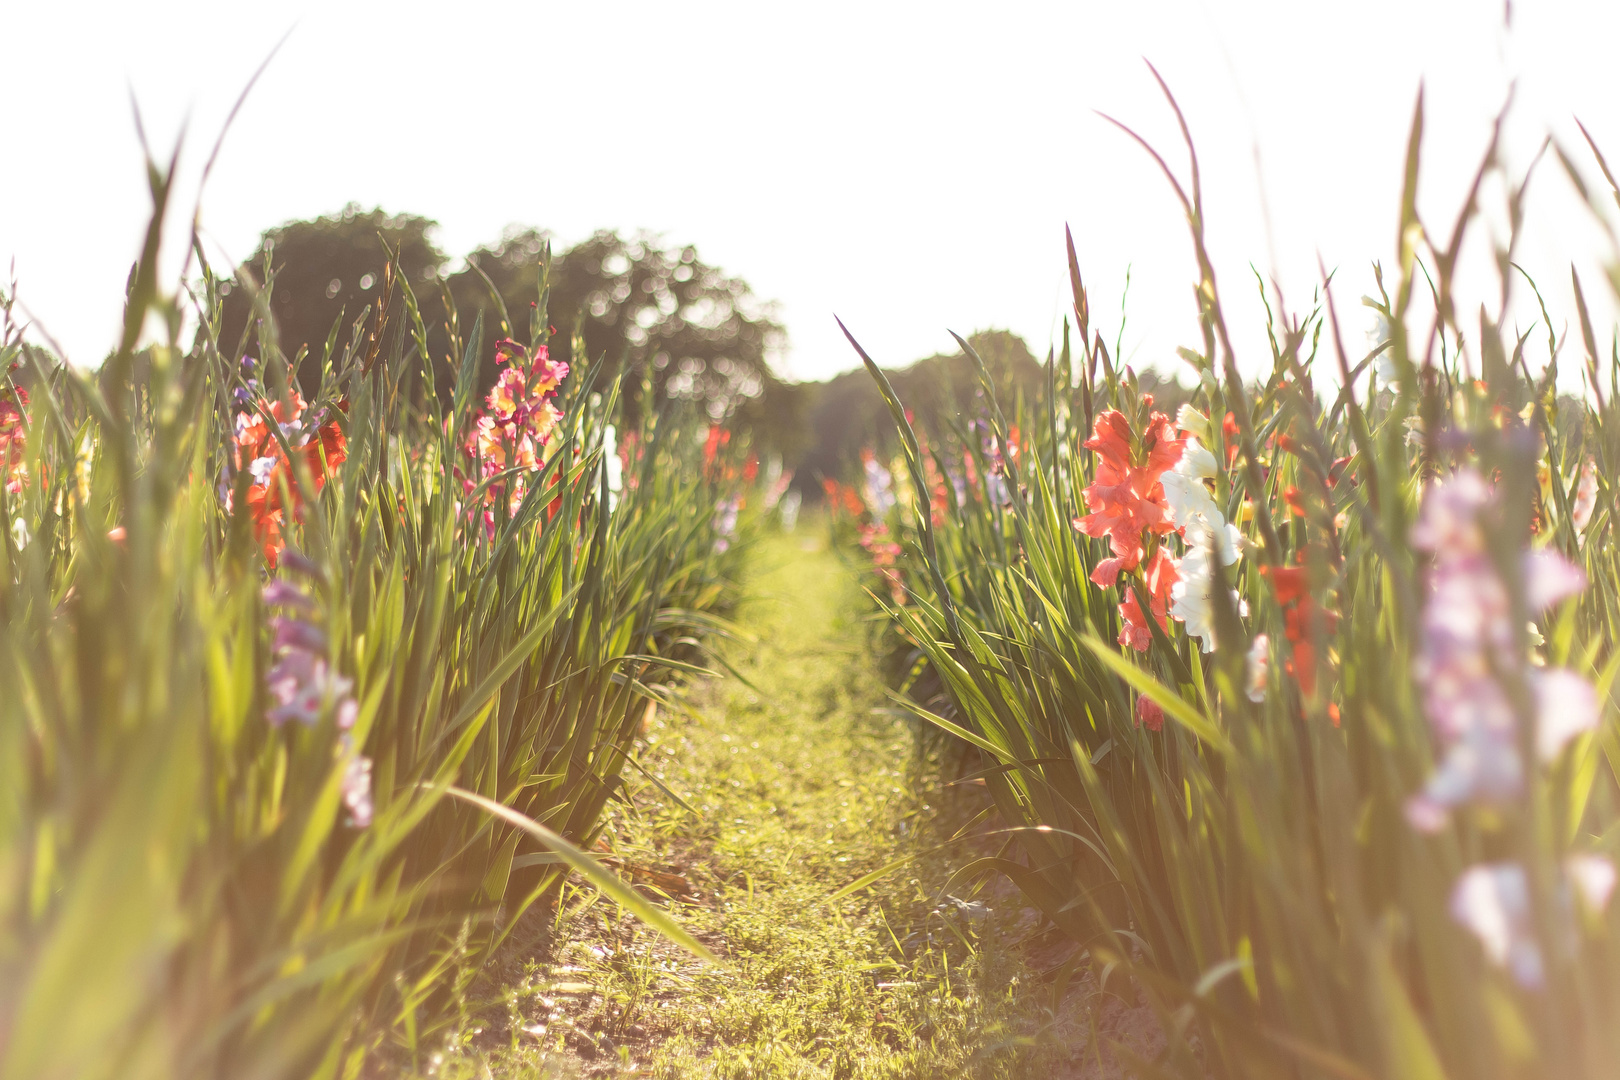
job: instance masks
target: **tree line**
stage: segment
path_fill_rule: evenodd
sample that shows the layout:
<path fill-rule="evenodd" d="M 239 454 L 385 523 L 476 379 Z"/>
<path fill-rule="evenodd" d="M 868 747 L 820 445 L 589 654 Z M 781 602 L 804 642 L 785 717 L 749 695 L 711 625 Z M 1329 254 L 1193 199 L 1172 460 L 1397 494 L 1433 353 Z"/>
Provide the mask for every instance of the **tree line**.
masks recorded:
<path fill-rule="evenodd" d="M 693 245 L 672 245 L 652 233 L 599 230 L 580 243 L 555 251 L 552 233 L 536 227 L 509 229 L 498 242 L 472 251 L 458 271 L 432 238 L 435 221 L 415 214 L 392 214 L 351 204 L 337 213 L 269 228 L 243 268 L 245 288 L 234 288 L 222 299 L 222 344 L 264 348 L 270 338 L 287 358 L 301 356 L 300 379 L 316 379 L 330 339 L 341 352 L 353 321 L 382 302 L 391 260 L 412 289 L 423 317 L 434 370 L 446 388 L 454 370 L 451 341 L 466 338 L 475 317 L 482 317 L 486 346 L 497 336 L 529 337 L 545 254 L 550 252 L 546 311 L 554 354 L 578 370 L 601 364 L 600 386 L 622 376 L 622 391 L 632 416 L 667 400 L 689 399 L 748 435 L 762 452 L 781 456 L 808 498 L 818 497 L 820 476 L 849 476 L 864 446 L 883 445 L 893 432 L 881 399 L 866 372 L 855 370 L 822 383 L 791 383 L 774 372 L 769 361 L 787 342 L 773 305 L 756 296 L 744 280 L 702 260 Z M 970 421 L 986 408 L 975 370 L 968 358 L 957 352 L 926 358 L 892 375 L 905 400 L 915 402 L 921 424 L 941 430 L 955 419 Z M 1021 392 L 1032 395 L 1045 378 L 1023 340 L 1006 331 L 987 331 L 969 337 L 1008 402 Z M 400 297 L 393 296 L 390 325 L 404 333 Z M 264 294 L 271 321 L 257 316 L 253 294 Z M 493 379 L 493 350 L 485 348 L 483 382 Z"/>

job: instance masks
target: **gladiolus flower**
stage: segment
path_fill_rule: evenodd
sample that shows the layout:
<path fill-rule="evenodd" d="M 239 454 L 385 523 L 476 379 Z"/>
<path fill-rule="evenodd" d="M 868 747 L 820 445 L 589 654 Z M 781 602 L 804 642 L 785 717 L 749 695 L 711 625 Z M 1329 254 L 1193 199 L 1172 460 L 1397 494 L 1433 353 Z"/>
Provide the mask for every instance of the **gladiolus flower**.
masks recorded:
<path fill-rule="evenodd" d="M 1173 585 L 1180 579 L 1175 562 L 1160 546 L 1144 567 L 1147 542 L 1153 537 L 1167 534 L 1176 528 L 1161 477 L 1182 459 L 1184 440 L 1172 438 L 1172 423 L 1163 413 L 1152 412 L 1139 445 L 1134 446 L 1129 423 L 1121 412 L 1110 408 L 1096 418 L 1093 437 L 1082 444 L 1097 456 L 1095 481 L 1083 491 L 1090 513 L 1075 520 L 1075 526 L 1090 537 L 1108 537 L 1113 556 L 1099 561 L 1090 579 L 1102 587 L 1114 586 L 1122 572 L 1141 570 L 1140 580 L 1147 586 L 1149 613 L 1142 612 L 1135 588 L 1127 582 L 1125 601 L 1118 606 L 1123 624 L 1119 642 L 1144 652 L 1153 638 L 1147 619 L 1150 615 L 1164 628 Z M 1151 396 L 1144 396 L 1145 404 L 1151 408 Z"/>
<path fill-rule="evenodd" d="M 1450 907 L 1453 919 L 1475 934 L 1492 964 L 1508 969 L 1516 981 L 1528 988 L 1538 988 L 1544 980 L 1543 963 L 1531 915 L 1528 880 L 1523 867 L 1515 863 L 1496 863 L 1472 866 L 1460 876 L 1453 890 Z"/>
<path fill-rule="evenodd" d="M 1132 434 L 1124 414 L 1111 408 L 1096 418 L 1093 437 L 1082 444 L 1097 455 L 1096 480 L 1083 492 L 1090 513 L 1076 520 L 1075 526 L 1091 537 L 1108 537 L 1112 552 L 1121 560 L 1120 569 L 1135 569 L 1144 553 L 1144 532 L 1162 536 L 1173 528 L 1160 477 L 1180 460 L 1183 440 L 1171 438 L 1172 423 L 1163 413 L 1152 413 L 1139 450 L 1133 457 Z"/>
<path fill-rule="evenodd" d="M 1173 591 L 1179 580 L 1177 563 L 1161 546 L 1142 568 L 1141 580 L 1145 584 L 1149 603 L 1150 613 L 1164 632 L 1168 629 L 1167 616 Z M 1140 607 L 1137 590 L 1132 583 L 1126 583 L 1126 600 L 1118 606 L 1123 624 L 1118 641 L 1139 651 L 1146 651 L 1152 640 L 1152 631 Z"/>
<path fill-rule="evenodd" d="M 356 753 L 350 732 L 358 717 L 358 704 L 352 694 L 353 681 L 330 669 L 326 633 L 312 621 L 319 607 L 307 592 L 282 577 L 268 583 L 261 593 L 265 606 L 281 611 L 269 619 L 276 661 L 266 676 L 266 689 L 273 706 L 266 712 L 266 720 L 277 728 L 291 720 L 313 727 L 329 709 L 340 734 L 336 750 L 339 760 L 343 762 L 342 795 L 351 827 L 366 828 L 372 820 L 370 759 Z M 288 552 L 287 564 L 302 572 L 313 571 L 313 566 L 295 552 Z"/>
<path fill-rule="evenodd" d="M 886 523 L 880 522 L 874 525 L 861 526 L 860 543 L 872 557 L 874 567 L 885 580 L 889 588 L 891 598 L 897 606 L 904 604 L 906 597 L 903 579 L 898 564 L 902 551 L 902 546 L 891 538 Z"/>
<path fill-rule="evenodd" d="M 1265 697 L 1269 671 L 1269 638 L 1267 634 L 1261 633 L 1255 635 L 1246 657 L 1246 696 L 1254 703 L 1261 703 Z"/>
<path fill-rule="evenodd" d="M 354 706 L 350 693 L 352 681 L 331 670 L 328 663 L 326 635 L 312 620 L 317 608 L 313 599 L 305 592 L 284 579 L 276 579 L 263 589 L 262 598 L 266 606 L 280 609 L 285 613 L 273 615 L 269 620 L 276 659 L 267 676 L 266 685 L 273 706 L 265 716 L 277 728 L 290 719 L 313 726 L 328 707 L 340 715 Z M 348 712 L 350 725 L 354 713 Z"/>
<path fill-rule="evenodd" d="M 1231 467 L 1239 451 L 1239 438 L 1241 430 L 1235 419 L 1235 413 L 1228 411 L 1223 419 L 1222 428 L 1226 449 L 1227 467 Z"/>
<path fill-rule="evenodd" d="M 719 554 L 727 551 L 736 535 L 738 518 L 741 502 L 738 497 L 733 496 L 723 500 L 717 505 L 712 525 L 716 535 L 714 550 Z"/>
<path fill-rule="evenodd" d="M 862 449 L 861 454 L 864 476 L 865 497 L 867 506 L 872 515 L 879 518 L 886 516 L 897 504 L 892 482 L 892 474 L 877 458 L 874 452 L 869 449 Z"/>
<path fill-rule="evenodd" d="M 1528 989 L 1540 989 L 1544 982 L 1544 962 L 1533 919 L 1528 877 L 1522 865 L 1511 861 L 1476 865 L 1463 872 L 1453 889 L 1450 905 L 1451 916 L 1478 938 L 1487 958 L 1496 966 L 1505 968 L 1520 985 Z M 1570 919 L 1576 897 L 1589 911 L 1600 915 L 1606 908 L 1616 883 L 1616 867 L 1608 857 L 1574 853 L 1563 860 L 1561 879 L 1555 901 L 1566 948 L 1574 949 L 1575 940 Z"/>
<path fill-rule="evenodd" d="M 528 482 L 523 476 L 499 480 L 492 479 L 514 468 L 533 474 L 544 465 L 541 448 L 547 445 L 562 415 L 552 402 L 561 381 L 569 374 L 568 364 L 550 359 L 548 346 L 538 346 L 532 359 L 523 347 L 509 338 L 496 343 L 496 359 L 504 364 L 485 399 L 485 411 L 476 418 L 468 434 L 465 452 L 477 461 L 479 475 L 485 482 L 482 509 L 474 508 L 470 513 L 481 514 L 487 537 L 493 537 L 496 523 L 494 504 L 504 494 L 508 515 L 517 514 L 528 492 Z M 480 486 L 475 480 L 463 478 L 464 491 L 469 495 Z"/>
<path fill-rule="evenodd" d="M 1572 523 L 1578 537 L 1584 533 L 1594 513 L 1598 491 L 1597 474 L 1594 460 L 1589 457 L 1583 466 L 1571 514 Z"/>
<path fill-rule="evenodd" d="M 1469 803 L 1499 804 L 1514 800 L 1522 793 L 1526 765 L 1518 750 L 1518 717 L 1500 676 L 1517 672 L 1533 693 L 1536 755 L 1543 764 L 1555 760 L 1570 740 L 1595 727 L 1600 716 L 1596 694 L 1590 684 L 1572 671 L 1532 668 L 1518 651 L 1510 593 L 1486 550 L 1482 513 L 1495 497 L 1478 473 L 1466 468 L 1429 488 L 1411 538 L 1415 547 L 1433 552 L 1429 599 L 1422 617 L 1422 641 L 1413 672 L 1423 690 L 1425 710 L 1442 748 L 1441 761 L 1422 791 L 1407 802 L 1407 819 L 1421 832 L 1442 829 L 1452 808 Z M 1537 612 L 1585 588 L 1585 575 L 1552 549 L 1525 552 L 1521 564 L 1525 605 Z"/>
<path fill-rule="evenodd" d="M 1285 663 L 1285 670 L 1293 675 L 1307 698 L 1315 695 L 1317 670 L 1316 644 L 1313 638 L 1313 626 L 1319 618 L 1324 633 L 1332 633 L 1338 616 L 1321 608 L 1309 591 L 1307 570 L 1304 566 L 1292 567 L 1261 567 L 1261 573 L 1271 581 L 1277 601 L 1284 611 L 1284 631 L 1292 650 L 1292 658 Z"/>
<path fill-rule="evenodd" d="M 307 496 L 300 486 L 299 472 L 290 465 L 283 447 L 283 442 L 297 454 L 316 494 L 322 489 L 330 473 L 347 458 L 346 437 L 337 421 L 324 420 L 325 410 L 307 414 L 307 405 L 294 389 L 285 400 L 270 402 L 267 409 L 278 430 L 273 434 L 259 408 L 245 409 L 236 415 L 233 454 L 234 467 L 248 472 L 251 478 L 245 508 L 252 518 L 254 531 L 269 566 L 274 569 L 285 544 L 283 533 L 290 512 L 296 516 Z M 283 506 L 283 489 L 290 493 L 291 506 Z M 244 370 L 252 370 L 250 360 L 244 360 Z M 226 484 L 227 506 L 231 496 Z M 249 384 L 256 394 L 257 383 Z M 248 401 L 257 400 L 249 393 Z"/>
<path fill-rule="evenodd" d="M 27 467 L 25 459 L 25 447 L 28 423 L 29 394 L 21 387 L 0 389 L 0 476 L 8 493 L 15 494 L 22 492 L 27 480 Z"/>
<path fill-rule="evenodd" d="M 705 468 L 706 473 L 711 471 L 721 449 L 729 443 L 730 432 L 718 424 L 711 424 L 708 430 L 703 451 Z"/>
<path fill-rule="evenodd" d="M 1162 730 L 1165 718 L 1163 708 L 1156 702 L 1146 695 L 1139 695 L 1136 702 L 1135 715 L 1135 722 L 1137 726 L 1144 727 L 1150 731 L 1157 732 Z"/>
<path fill-rule="evenodd" d="M 341 786 L 342 799 L 348 811 L 348 824 L 355 828 L 366 828 L 371 824 L 374 813 L 371 780 L 372 762 L 368 757 L 355 753 L 350 737 L 346 733 L 339 742 L 339 754 L 346 758 Z"/>
<path fill-rule="evenodd" d="M 1184 623 L 1187 634 L 1200 639 L 1203 651 L 1211 651 L 1215 646 L 1213 611 L 1210 604 L 1214 586 L 1214 566 L 1211 560 L 1212 548 L 1223 566 L 1233 565 L 1239 557 L 1241 535 L 1236 526 L 1226 522 L 1204 480 L 1214 478 L 1218 468 L 1214 456 L 1192 436 L 1186 436 L 1180 459 L 1172 470 L 1164 474 L 1162 483 L 1173 521 L 1190 550 L 1178 563 L 1178 582 L 1172 587 L 1170 615 Z M 1246 614 L 1246 607 L 1233 590 L 1233 605 Z"/>

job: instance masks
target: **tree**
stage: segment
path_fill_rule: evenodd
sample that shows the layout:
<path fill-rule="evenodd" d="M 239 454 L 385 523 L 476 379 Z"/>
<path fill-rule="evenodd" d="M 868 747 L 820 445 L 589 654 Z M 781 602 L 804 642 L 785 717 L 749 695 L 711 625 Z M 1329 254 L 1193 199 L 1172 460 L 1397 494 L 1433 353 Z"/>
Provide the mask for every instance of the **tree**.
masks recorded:
<path fill-rule="evenodd" d="M 556 330 L 552 350 L 573 365 L 607 363 L 610 377 L 630 373 L 625 389 L 634 408 L 642 376 L 651 383 L 656 397 L 699 401 L 717 420 L 735 413 L 744 403 L 760 401 L 778 381 L 767 361 L 785 335 L 770 306 L 756 298 L 746 282 L 700 260 L 694 246 L 670 247 L 653 234 L 639 233 L 627 239 L 612 231 L 602 230 L 553 259 L 547 319 Z M 552 238 L 545 230 L 510 231 L 499 244 L 478 249 L 469 256 L 470 268 L 448 279 L 465 331 L 475 310 L 483 310 L 487 327 L 500 318 L 488 284 L 500 294 L 517 336 L 526 338 L 528 314 L 537 296 L 540 257 Z M 584 340 L 584 357 L 572 355 L 576 330 Z"/>
<path fill-rule="evenodd" d="M 820 498 L 819 477 L 843 478 L 858 473 L 861 450 L 868 446 L 891 450 L 897 441 L 893 420 L 870 374 L 863 368 L 838 375 L 822 385 L 808 384 L 814 395 L 808 409 L 812 443 L 797 463 L 799 479 L 796 484 L 811 501 Z M 919 429 L 932 436 L 945 436 L 953 420 L 965 423 L 990 416 L 990 408 L 983 395 L 976 366 L 964 352 L 931 356 L 886 374 Z M 1045 383 L 1045 373 L 1021 337 L 1004 330 L 987 330 L 970 335 L 967 340 L 984 361 L 1004 413 L 1011 415 L 1019 393 L 1031 400 Z"/>
<path fill-rule="evenodd" d="M 364 211 L 352 202 L 338 213 L 308 221 L 293 221 L 264 232 L 258 248 L 242 269 L 260 289 L 266 282 L 265 264 L 270 265 L 270 310 L 274 317 L 276 342 L 289 360 L 306 347 L 310 356 L 298 373 L 304 382 L 317 375 L 324 348 L 335 322 L 344 320 L 335 349 L 339 356 L 348 339 L 349 327 L 368 305 L 378 305 L 390 249 L 394 254 L 405 277 L 418 292 L 439 277 L 447 258 L 428 237 L 436 222 L 413 214 L 390 215 L 379 209 Z M 236 288 L 225 298 L 220 347 L 233 350 L 254 311 L 249 290 Z"/>

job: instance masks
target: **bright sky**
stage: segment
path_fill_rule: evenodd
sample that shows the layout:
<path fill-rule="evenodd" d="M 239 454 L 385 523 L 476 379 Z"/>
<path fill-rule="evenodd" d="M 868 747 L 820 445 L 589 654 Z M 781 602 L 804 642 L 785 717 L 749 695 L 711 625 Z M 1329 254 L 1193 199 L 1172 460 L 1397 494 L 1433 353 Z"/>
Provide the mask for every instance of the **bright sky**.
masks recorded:
<path fill-rule="evenodd" d="M 1103 110 L 1138 128 L 1185 175 L 1185 154 L 1142 57 L 1153 61 L 1180 97 L 1201 152 L 1211 244 L 1246 369 L 1266 360 L 1251 263 L 1305 304 L 1321 257 L 1339 269 L 1357 347 L 1369 320 L 1354 301 L 1371 287 L 1370 260 L 1392 261 L 1402 153 L 1418 80 L 1427 79 L 1428 118 L 1421 211 L 1438 231 L 1448 230 L 1511 78 L 1519 81 L 1507 159 L 1522 169 L 1548 130 L 1587 158 L 1571 118 L 1577 113 L 1620 165 L 1620 101 L 1612 92 L 1612 47 L 1620 37 L 1620 3 L 1518 0 L 1506 31 L 1500 2 L 1427 0 L 1005 3 L 554 3 L 84 4 L 14 4 L 0 19 L 7 56 L 7 166 L 0 170 L 0 272 L 14 258 L 22 302 L 79 363 L 96 363 L 114 340 L 123 285 L 149 209 L 128 95 L 137 97 L 155 150 L 166 155 L 189 115 L 180 216 L 187 218 L 202 160 L 245 79 L 281 36 L 293 31 L 232 128 L 201 207 L 211 256 L 245 258 L 264 227 L 358 203 L 435 217 L 441 246 L 456 257 L 515 223 L 543 225 L 570 242 L 599 227 L 650 228 L 748 280 L 761 297 L 777 300 L 792 343 L 780 366 L 796 378 L 820 378 L 856 363 L 832 319 L 837 312 L 881 363 L 902 363 L 952 346 L 946 331 L 1007 326 L 1044 354 L 1068 305 L 1061 230 L 1071 223 L 1099 322 L 1113 340 L 1127 267 L 1131 276 L 1124 352 L 1137 363 L 1175 369 L 1174 346 L 1197 343 L 1191 295 L 1194 268 L 1184 222 L 1151 161 L 1092 111 Z M 1536 176 L 1520 260 L 1540 280 L 1557 317 L 1571 311 L 1568 265 L 1580 260 L 1606 322 L 1613 316 L 1596 277 L 1600 235 L 1550 156 Z"/>

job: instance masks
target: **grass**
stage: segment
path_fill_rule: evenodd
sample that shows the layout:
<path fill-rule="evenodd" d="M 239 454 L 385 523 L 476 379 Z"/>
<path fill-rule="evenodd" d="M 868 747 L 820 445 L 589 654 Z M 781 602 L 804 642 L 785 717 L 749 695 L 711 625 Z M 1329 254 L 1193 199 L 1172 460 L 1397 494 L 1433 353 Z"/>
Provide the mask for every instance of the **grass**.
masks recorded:
<path fill-rule="evenodd" d="M 741 620 L 757 640 L 732 646 L 738 678 L 705 684 L 691 702 L 696 719 L 663 713 L 650 724 L 641 760 L 690 810 L 651 784 L 611 812 L 605 833 L 615 858 L 644 882 L 677 895 L 683 922 L 723 959 L 719 966 L 696 963 L 594 896 L 570 892 L 550 936 L 560 944 L 541 959 L 508 960 L 506 979 L 435 1070 L 440 1077 L 628 1076 L 746 1078 L 1009 1077 L 1082 1074 L 1087 1008 L 1117 1025 L 1124 1010 L 1109 996 L 1041 975 L 1068 955 L 1039 934 L 1041 922 L 1010 889 L 978 895 L 949 878 L 974 852 L 966 842 L 932 853 L 985 807 L 977 786 L 940 787 L 942 761 L 916 757 L 917 740 L 907 721 L 873 711 L 886 703 L 864 613 L 870 608 L 849 565 L 802 534 L 767 537 L 749 553 Z M 869 889 L 828 904 L 837 887 L 905 856 L 913 860 Z"/>

